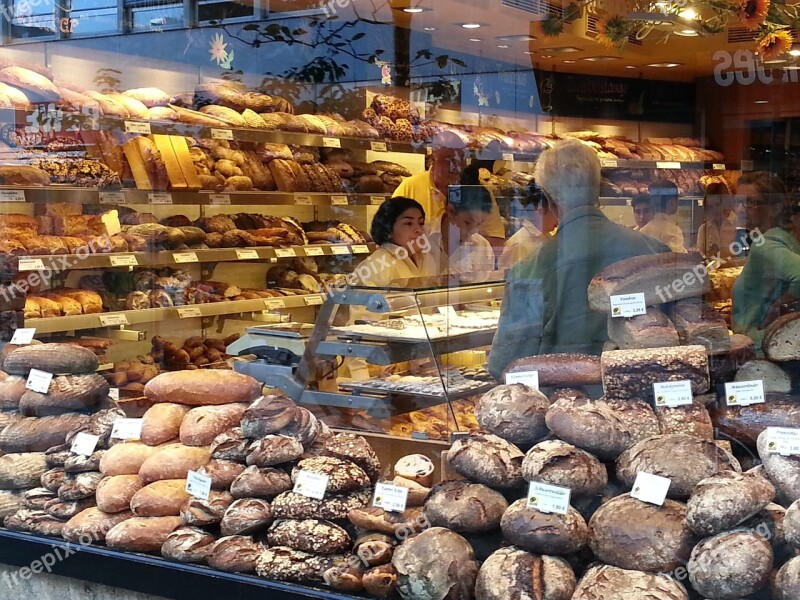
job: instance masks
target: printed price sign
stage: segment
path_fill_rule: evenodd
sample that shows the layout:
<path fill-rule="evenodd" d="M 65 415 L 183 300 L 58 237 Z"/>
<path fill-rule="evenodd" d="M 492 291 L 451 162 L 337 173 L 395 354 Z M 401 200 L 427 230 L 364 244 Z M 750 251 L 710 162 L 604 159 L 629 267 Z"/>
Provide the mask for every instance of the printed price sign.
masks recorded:
<path fill-rule="evenodd" d="M 115 401 L 119 401 L 120 397 L 120 392 L 119 388 L 109 388 L 108 396 L 113 400 Z"/>
<path fill-rule="evenodd" d="M 279 258 L 289 258 L 296 257 L 296 252 L 294 248 L 290 248 L 286 249 L 275 249 L 275 255 Z"/>
<path fill-rule="evenodd" d="M 71 446 L 71 452 L 84 456 L 91 456 L 94 452 L 99 441 L 99 436 L 90 434 L 84 432 L 80 432 L 75 437 Z"/>
<path fill-rule="evenodd" d="M 278 298 L 273 299 L 267 299 L 264 303 L 266 308 L 270 310 L 274 310 L 281 309 L 285 308 L 285 300 Z"/>
<path fill-rule="evenodd" d="M 243 250 L 238 248 L 236 251 L 237 258 L 240 260 L 252 260 L 259 259 L 259 256 L 257 250 L 251 249 Z"/>
<path fill-rule="evenodd" d="M 351 249 L 354 254 L 360 254 L 369 253 L 369 249 L 367 245 L 359 244 L 360 245 L 355 245 L 351 246 Z"/>
<path fill-rule="evenodd" d="M 347 196 L 339 195 L 333 195 L 335 196 L 331 196 L 331 204 L 334 205 L 348 205 L 348 198 Z"/>
<path fill-rule="evenodd" d="M 643 293 L 636 293 L 634 294 L 614 295 L 610 296 L 611 312 L 611 317 L 633 317 L 646 314 L 645 298 Z"/>
<path fill-rule="evenodd" d="M 51 373 L 36 369 L 31 369 L 26 384 L 26 389 L 43 394 L 47 394 L 51 382 L 53 378 L 53 374 Z"/>
<path fill-rule="evenodd" d="M 381 205 L 385 201 L 385 197 L 383 196 L 370 196 L 370 203 L 373 205 Z"/>
<path fill-rule="evenodd" d="M 327 148 L 341 148 L 341 142 L 339 138 L 323 137 L 323 146 Z"/>
<path fill-rule="evenodd" d="M 173 259 L 176 264 L 190 263 L 194 263 L 198 262 L 198 258 L 196 252 L 173 252 Z"/>
<path fill-rule="evenodd" d="M 99 315 L 99 319 L 102 326 L 111 326 L 128 325 L 129 323 L 126 314 L 109 314 L 107 315 Z"/>
<path fill-rule="evenodd" d="M 792 428 L 768 427 L 766 431 L 767 440 L 766 441 L 768 453 L 777 453 L 785 456 L 796 455 L 800 454 L 800 429 Z"/>
<path fill-rule="evenodd" d="M 726 170 L 726 165 L 721 163 L 713 163 L 712 166 L 713 170 L 717 170 L 724 171 Z"/>
<path fill-rule="evenodd" d="M 231 196 L 228 194 L 209 194 L 209 201 L 211 205 L 231 205 Z"/>
<path fill-rule="evenodd" d="M 386 142 L 382 142 L 375 141 L 371 142 L 371 150 L 378 152 L 387 152 L 388 148 Z"/>
<path fill-rule="evenodd" d="M 567 514 L 569 508 L 571 493 L 571 489 L 537 482 L 530 482 L 527 500 L 527 508 L 536 510 L 547 513 Z"/>
<path fill-rule="evenodd" d="M 347 245 L 336 245 L 331 247 L 331 253 L 334 255 L 347 255 L 351 253 Z"/>
<path fill-rule="evenodd" d="M 18 262 L 18 271 L 39 271 L 44 269 L 44 265 L 42 259 L 20 259 Z"/>
<path fill-rule="evenodd" d="M 312 197 L 309 195 L 295 195 L 294 200 L 297 205 L 312 205 Z"/>
<path fill-rule="evenodd" d="M 670 479 L 658 476 L 642 471 L 638 473 L 631 492 L 631 496 L 645 502 L 660 506 L 662 506 L 666 498 L 671 483 Z"/>
<path fill-rule="evenodd" d="M 606 168 L 616 168 L 618 165 L 618 161 L 615 159 L 601 159 L 600 164 L 601 162 L 601 167 Z"/>
<path fill-rule="evenodd" d="M 726 402 L 728 406 L 747 406 L 753 404 L 765 403 L 765 395 L 762 380 L 753 380 L 751 381 L 730 382 L 725 384 L 725 392 Z"/>
<path fill-rule="evenodd" d="M 323 248 L 319 247 L 308 246 L 304 248 L 304 252 L 306 256 L 323 256 L 324 252 Z"/>
<path fill-rule="evenodd" d="M 661 407 L 673 407 L 692 404 L 693 400 L 691 385 L 690 380 L 682 380 L 674 382 L 661 382 L 653 384 L 655 401 L 656 406 Z"/>
<path fill-rule="evenodd" d="M 99 192 L 99 196 L 100 204 L 124 204 L 126 200 L 123 192 Z"/>
<path fill-rule="evenodd" d="M 196 306 L 191 307 L 182 307 L 177 309 L 178 315 L 181 318 L 193 318 L 202 317 L 201 309 Z"/>
<path fill-rule="evenodd" d="M 509 162 L 514 162 L 515 158 L 513 153 L 503 153 L 502 156 L 502 160 Z"/>
<path fill-rule="evenodd" d="M 129 255 L 113 255 L 109 257 L 111 266 L 116 267 L 127 267 L 138 266 L 138 261 L 135 255 L 127 254 Z"/>
<path fill-rule="evenodd" d="M 517 383 L 524 384 L 531 388 L 538 390 L 539 388 L 539 380 L 538 371 L 524 371 L 509 373 L 505 374 L 505 383 L 510 384 Z"/>
<path fill-rule="evenodd" d="M 312 295 L 304 297 L 305 305 L 310 306 L 321 305 L 323 302 L 323 297 L 319 295 Z"/>
<path fill-rule="evenodd" d="M 15 331 L 9 343 L 16 345 L 26 345 L 31 343 L 35 334 L 36 330 L 35 328 L 19 328 L 15 330 Z"/>
<path fill-rule="evenodd" d="M 173 204 L 173 199 L 171 194 L 167 193 L 148 193 L 148 199 L 150 204 L 163 205 L 169 205 Z"/>
<path fill-rule="evenodd" d="M 326 475 L 304 470 L 298 472 L 297 480 L 294 485 L 293 492 L 313 499 L 322 500 L 325 495 L 329 479 Z"/>
<path fill-rule="evenodd" d="M 233 135 L 233 131 L 229 129 L 223 129 L 211 128 L 211 135 L 212 139 L 219 140 L 226 140 L 230 141 L 234 139 Z"/>
<path fill-rule="evenodd" d="M 139 418 L 119 418 L 115 420 L 112 430 L 111 439 L 136 440 L 140 439 L 143 422 L 143 419 Z"/>
<path fill-rule="evenodd" d="M 681 169 L 681 162 L 656 162 L 656 169 Z"/>
<path fill-rule="evenodd" d="M 151 128 L 149 122 L 143 122 L 127 121 L 127 119 L 124 123 L 126 133 L 131 133 L 149 135 L 151 134 Z"/>
<path fill-rule="evenodd" d="M 185 491 L 194 497 L 201 500 L 207 500 L 209 497 L 211 489 L 212 479 L 195 471 L 190 470 L 187 474 L 187 478 L 186 482 Z"/>
<path fill-rule="evenodd" d="M 379 482 L 375 485 L 375 493 L 373 501 L 373 506 L 389 512 L 403 512 L 406 508 L 409 489 L 405 487 Z"/>
<path fill-rule="evenodd" d="M 24 190 L 0 190 L 0 202 L 25 202 L 26 198 Z"/>

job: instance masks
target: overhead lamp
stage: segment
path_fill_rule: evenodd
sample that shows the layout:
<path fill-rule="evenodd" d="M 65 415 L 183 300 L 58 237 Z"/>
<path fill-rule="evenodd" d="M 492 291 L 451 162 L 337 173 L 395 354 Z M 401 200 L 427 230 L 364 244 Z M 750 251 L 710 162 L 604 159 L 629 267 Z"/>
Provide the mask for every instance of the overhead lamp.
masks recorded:
<path fill-rule="evenodd" d="M 574 60 L 564 60 L 563 63 L 568 64 L 573 64 L 577 62 Z"/>
<path fill-rule="evenodd" d="M 423 12 L 423 8 L 416 8 L 412 7 L 410 8 L 405 8 L 404 7 L 403 12 L 414 14 Z"/>
<path fill-rule="evenodd" d="M 438 29 L 435 27 L 425 27 L 424 30 L 430 32 L 435 31 Z"/>
<path fill-rule="evenodd" d="M 699 36 L 699 34 L 696 30 L 692 29 L 682 29 L 684 30 L 675 31 L 675 34 L 679 36 L 686 37 L 695 37 Z"/>
<path fill-rule="evenodd" d="M 480 38 L 470 38 L 469 41 L 474 42 L 480 42 L 483 40 Z"/>
<path fill-rule="evenodd" d="M 581 59 L 582 61 L 593 62 L 604 62 L 618 60 L 620 59 L 620 57 L 612 56 L 596 56 L 592 57 L 586 57 Z"/>
<path fill-rule="evenodd" d="M 678 14 L 681 18 L 690 20 L 694 20 L 699 17 L 698 13 L 692 8 L 686 8 L 688 9 L 681 10 Z"/>
<path fill-rule="evenodd" d="M 503 44 L 499 45 L 497 45 L 497 48 L 504 49 L 508 49 L 509 47 L 509 45 Z"/>
<path fill-rule="evenodd" d="M 682 63 L 663 62 L 661 63 L 651 63 L 646 65 L 646 66 L 656 68 L 672 68 L 676 67 L 681 66 Z"/>
<path fill-rule="evenodd" d="M 550 59 L 554 58 L 554 55 L 546 54 L 545 55 L 541 55 L 541 58 L 546 59 Z"/>
<path fill-rule="evenodd" d="M 477 29 L 483 26 L 479 23 L 464 23 L 460 25 L 462 26 L 460 27 L 467 29 Z"/>
<path fill-rule="evenodd" d="M 626 65 L 625 69 L 637 69 L 638 67 L 634 65 Z"/>
<path fill-rule="evenodd" d="M 791 50 L 787 53 L 790 55 L 795 57 L 800 56 L 800 48 L 796 46 L 793 46 Z"/>
<path fill-rule="evenodd" d="M 754 104 L 766 104 L 770 101 L 766 100 L 757 100 L 759 101 L 754 101 Z"/>

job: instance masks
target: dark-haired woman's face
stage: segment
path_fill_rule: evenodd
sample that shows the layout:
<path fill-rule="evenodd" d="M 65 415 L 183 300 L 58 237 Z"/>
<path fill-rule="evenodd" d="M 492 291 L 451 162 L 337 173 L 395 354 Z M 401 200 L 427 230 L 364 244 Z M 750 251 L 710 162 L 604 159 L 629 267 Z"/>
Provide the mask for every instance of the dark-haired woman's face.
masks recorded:
<path fill-rule="evenodd" d="M 415 241 L 422 236 L 424 232 L 425 219 L 423 214 L 418 208 L 409 208 L 398 217 L 394 224 L 390 240 L 395 245 L 407 248 L 410 253 L 414 253 L 420 245 Z"/>

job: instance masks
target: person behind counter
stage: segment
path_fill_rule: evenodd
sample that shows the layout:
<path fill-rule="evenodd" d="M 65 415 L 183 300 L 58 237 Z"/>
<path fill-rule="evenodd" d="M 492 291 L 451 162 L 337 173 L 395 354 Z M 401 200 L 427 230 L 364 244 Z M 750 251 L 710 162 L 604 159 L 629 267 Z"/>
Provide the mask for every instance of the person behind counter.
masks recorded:
<path fill-rule="evenodd" d="M 654 211 L 652 202 L 648 193 L 640 193 L 632 198 L 631 203 L 635 224 L 634 231 L 641 231 L 643 227 L 647 225 L 654 218 Z"/>
<path fill-rule="evenodd" d="M 526 196 L 521 200 L 522 209 L 518 217 L 519 228 L 506 242 L 499 263 L 499 269 L 504 270 L 509 269 L 535 252 L 548 238 L 548 232 L 552 231 L 557 225 L 553 212 L 549 207 L 546 196 L 535 182 L 531 182 L 528 187 Z"/>
<path fill-rule="evenodd" d="M 449 186 L 459 184 L 465 167 L 464 142 L 452 132 L 443 132 L 434 136 L 429 170 L 404 179 L 393 193 L 393 197 L 405 197 L 414 199 L 422 206 L 429 221 L 439 219 L 444 213 L 447 203 Z M 484 220 L 480 232 L 490 243 L 493 247 L 501 248 L 505 239 L 505 231 L 497 203 L 492 200 L 492 207 L 488 218 Z"/>
<path fill-rule="evenodd" d="M 706 213 L 706 221 L 699 226 L 697 238 L 697 248 L 705 257 L 716 257 L 718 253 L 721 258 L 731 257 L 732 245 L 736 240 L 737 229 L 736 224 L 736 217 L 731 200 L 730 192 L 727 185 L 721 182 L 711 182 L 706 188 L 704 194 L 704 205 Z"/>
<path fill-rule="evenodd" d="M 736 195 L 744 198 L 747 226 L 749 230 L 750 253 L 742 272 L 733 287 L 732 325 L 734 332 L 746 334 L 754 340 L 759 349 L 765 328 L 779 313 L 782 303 L 800 298 L 800 217 L 795 206 L 785 209 L 788 204 L 785 184 L 778 178 L 766 171 L 743 173 L 737 184 Z"/>
<path fill-rule="evenodd" d="M 654 206 L 655 213 L 650 221 L 638 230 L 664 243 L 674 252 L 686 252 L 683 233 L 677 222 L 678 198 L 679 192 L 677 187 L 673 182 L 666 180 L 658 180 L 648 185 L 648 193 Z"/>
<path fill-rule="evenodd" d="M 599 354 L 607 339 L 607 315 L 592 311 L 588 304 L 587 288 L 592 278 L 608 265 L 633 256 L 669 251 L 667 246 L 648 236 L 611 222 L 598 207 L 601 183 L 601 167 L 596 152 L 577 140 L 566 140 L 542 153 L 535 167 L 535 178 L 557 210 L 560 228 L 553 237 L 543 243 L 538 252 L 512 269 L 507 277 L 500 318 L 489 358 L 489 372 L 500 381 L 503 370 L 515 359 L 533 355 L 566 352 L 590 353 Z"/>

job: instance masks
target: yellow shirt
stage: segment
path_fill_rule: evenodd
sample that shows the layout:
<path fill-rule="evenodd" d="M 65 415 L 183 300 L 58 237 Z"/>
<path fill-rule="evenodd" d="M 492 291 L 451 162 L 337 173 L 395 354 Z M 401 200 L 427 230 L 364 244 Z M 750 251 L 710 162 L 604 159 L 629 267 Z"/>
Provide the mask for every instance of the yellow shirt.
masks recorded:
<path fill-rule="evenodd" d="M 413 199 L 420 203 L 424 210 L 426 221 L 431 222 L 440 220 L 445 210 L 447 199 L 433 184 L 431 171 L 429 170 L 422 173 L 405 178 L 393 193 L 393 197 L 403 196 Z M 492 208 L 488 217 L 481 226 L 480 234 L 487 237 L 505 238 L 505 230 L 497 204 L 492 196 Z"/>

